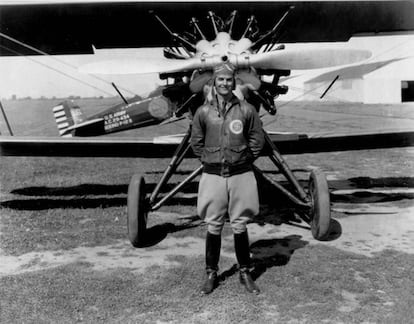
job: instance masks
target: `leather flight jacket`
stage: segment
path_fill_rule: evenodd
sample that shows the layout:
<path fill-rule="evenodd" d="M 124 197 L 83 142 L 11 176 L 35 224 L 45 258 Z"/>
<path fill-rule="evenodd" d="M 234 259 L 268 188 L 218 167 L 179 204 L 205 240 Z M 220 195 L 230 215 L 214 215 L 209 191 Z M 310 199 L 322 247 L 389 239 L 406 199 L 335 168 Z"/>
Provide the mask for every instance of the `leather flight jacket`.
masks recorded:
<path fill-rule="evenodd" d="M 225 112 L 220 111 L 217 97 L 200 107 L 195 113 L 192 124 L 191 145 L 196 156 L 200 158 L 204 167 L 203 172 L 220 175 L 226 177 L 252 170 L 252 165 L 254 161 L 259 155 L 264 145 L 264 135 L 260 118 L 254 107 L 245 101 L 241 101 L 234 95 L 227 104 Z"/>

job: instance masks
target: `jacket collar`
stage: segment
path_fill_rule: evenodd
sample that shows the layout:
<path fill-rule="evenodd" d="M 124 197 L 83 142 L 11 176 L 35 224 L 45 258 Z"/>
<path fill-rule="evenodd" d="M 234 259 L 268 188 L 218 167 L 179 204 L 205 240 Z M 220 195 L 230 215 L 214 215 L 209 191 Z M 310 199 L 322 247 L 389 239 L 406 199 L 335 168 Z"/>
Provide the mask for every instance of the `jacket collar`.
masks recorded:
<path fill-rule="evenodd" d="M 214 105 L 215 107 L 219 107 L 217 95 L 215 87 L 213 86 L 211 89 L 211 90 L 207 95 L 206 99 L 207 101 L 210 105 Z M 232 92 L 232 96 L 228 102 L 230 103 L 230 106 L 228 107 L 231 107 L 240 102 L 240 100 Z"/>

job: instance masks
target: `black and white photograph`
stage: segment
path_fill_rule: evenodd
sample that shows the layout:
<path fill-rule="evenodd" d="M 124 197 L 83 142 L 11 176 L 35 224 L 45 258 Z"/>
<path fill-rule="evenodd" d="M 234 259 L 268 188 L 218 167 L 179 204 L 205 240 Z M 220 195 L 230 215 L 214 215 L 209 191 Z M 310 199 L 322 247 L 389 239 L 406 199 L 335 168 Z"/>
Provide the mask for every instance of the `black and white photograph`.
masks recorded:
<path fill-rule="evenodd" d="M 0 0 L 0 323 L 152 323 L 156 324 L 289 323 L 413 323 L 414 311 L 414 1 L 162 1 Z"/>

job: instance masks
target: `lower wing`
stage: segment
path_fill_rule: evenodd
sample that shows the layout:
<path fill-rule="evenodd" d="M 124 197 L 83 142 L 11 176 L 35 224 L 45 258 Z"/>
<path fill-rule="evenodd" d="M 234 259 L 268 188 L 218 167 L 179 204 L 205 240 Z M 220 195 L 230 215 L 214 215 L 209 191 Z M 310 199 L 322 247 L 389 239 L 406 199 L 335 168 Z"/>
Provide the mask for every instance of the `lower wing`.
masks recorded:
<path fill-rule="evenodd" d="M 182 139 L 183 135 L 157 137 L 150 139 L 143 139 L 115 137 L 98 138 L 92 137 L 86 138 L 24 137 L 0 136 L 0 156 L 41 156 L 82 157 L 129 157 L 152 158 L 166 158 L 171 157 Z M 281 154 L 295 154 L 373 149 L 414 146 L 414 130 L 398 130 L 385 132 L 349 134 L 313 134 L 279 133 L 269 133 L 269 136 Z M 190 149 L 188 155 L 193 156 Z M 265 150 L 261 153 L 266 154 Z"/>

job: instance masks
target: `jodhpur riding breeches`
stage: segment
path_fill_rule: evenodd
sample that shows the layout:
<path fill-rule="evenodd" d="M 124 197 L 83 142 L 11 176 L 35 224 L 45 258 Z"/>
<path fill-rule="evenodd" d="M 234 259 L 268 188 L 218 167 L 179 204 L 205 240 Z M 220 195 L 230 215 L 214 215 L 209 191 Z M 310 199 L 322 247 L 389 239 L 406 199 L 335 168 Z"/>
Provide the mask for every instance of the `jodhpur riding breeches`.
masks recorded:
<path fill-rule="evenodd" d="M 213 234 L 220 235 L 224 225 L 226 216 L 228 214 L 232 231 L 236 234 L 245 232 L 248 220 L 259 213 L 259 202 L 257 184 L 253 171 L 243 173 L 228 177 L 223 177 L 218 175 L 203 173 L 199 183 L 199 187 L 197 208 L 198 214 L 208 225 L 208 231 Z"/>

